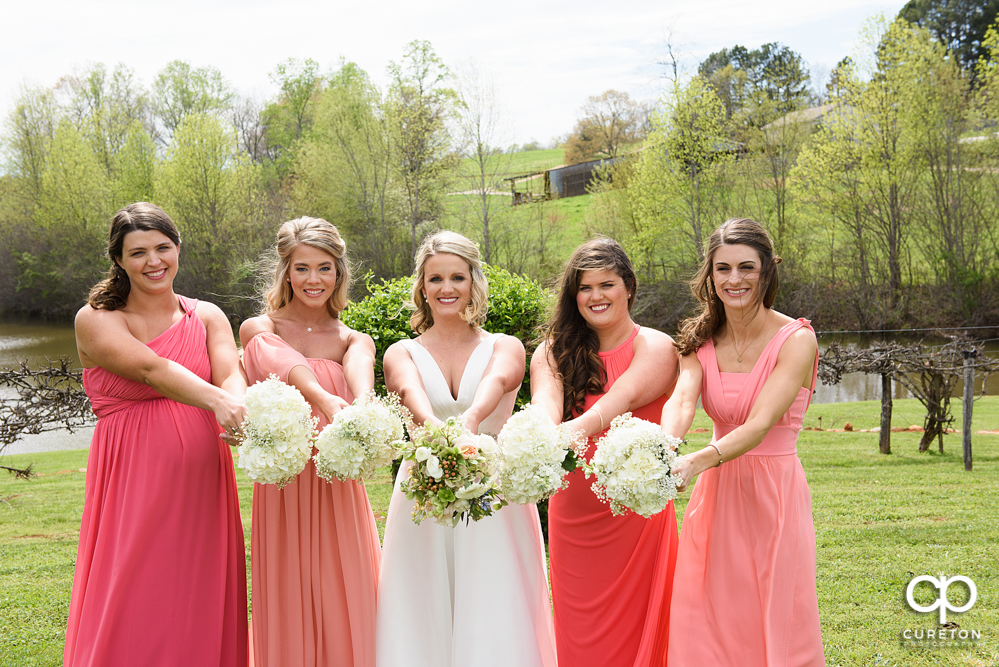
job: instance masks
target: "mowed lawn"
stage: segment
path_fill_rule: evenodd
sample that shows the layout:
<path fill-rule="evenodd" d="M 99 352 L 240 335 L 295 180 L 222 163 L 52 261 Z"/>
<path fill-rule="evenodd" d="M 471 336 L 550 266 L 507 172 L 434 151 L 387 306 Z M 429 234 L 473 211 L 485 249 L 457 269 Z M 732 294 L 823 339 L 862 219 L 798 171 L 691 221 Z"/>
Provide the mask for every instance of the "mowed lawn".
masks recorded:
<path fill-rule="evenodd" d="M 893 433 L 891 456 L 878 454 L 876 432 L 804 431 L 798 449 L 811 487 L 817 538 L 819 606 L 828 665 L 886 666 L 933 665 L 999 665 L 999 528 L 996 506 L 999 502 L 999 434 L 974 434 L 974 471 L 963 471 L 960 434 L 945 437 L 945 453 L 917 453 L 918 432 Z M 27 481 L 0 476 L 0 666 L 60 666 L 82 507 L 87 450 L 3 457 L 2 464 L 21 466 L 33 463 L 38 476 Z M 938 628 L 937 615 L 911 612 L 905 600 L 906 585 L 915 575 L 966 575 L 977 585 L 977 603 L 968 612 L 947 617 L 959 629 L 981 633 L 977 644 L 945 647 L 913 647 L 904 643 L 903 632 Z M 826 427 L 840 428 L 849 421 L 856 430 L 877 426 L 880 406 L 875 402 L 812 405 L 805 426 L 818 426 L 818 416 Z M 366 485 L 381 532 L 392 485 L 386 470 Z M 999 397 L 986 397 L 976 403 L 973 431 L 999 431 Z M 895 426 L 921 424 L 921 406 L 910 400 L 895 402 Z M 237 471 L 248 554 L 252 485 Z M 950 590 L 951 603 L 958 607 L 967 597 L 967 590 L 957 585 Z M 709 432 L 690 434 L 691 448 L 707 444 Z M 934 599 L 925 583 L 916 597 L 925 606 Z M 705 429 L 710 425 L 700 412 L 694 429 Z M 682 516 L 686 494 L 675 503 Z"/>

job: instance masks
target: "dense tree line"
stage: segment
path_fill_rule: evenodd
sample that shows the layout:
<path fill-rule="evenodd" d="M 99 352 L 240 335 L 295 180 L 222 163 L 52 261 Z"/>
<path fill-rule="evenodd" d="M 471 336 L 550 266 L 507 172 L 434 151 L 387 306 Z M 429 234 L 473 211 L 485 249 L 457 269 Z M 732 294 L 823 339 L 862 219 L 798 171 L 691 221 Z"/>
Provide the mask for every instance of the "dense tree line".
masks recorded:
<path fill-rule="evenodd" d="M 785 261 L 780 308 L 830 324 L 868 329 L 897 327 L 999 324 L 999 134 L 995 131 L 999 110 L 999 36 L 994 25 L 982 40 L 985 55 L 969 70 L 931 31 L 900 19 L 890 22 L 880 19 L 867 23 L 856 58 L 843 60 L 833 73 L 826 105 L 816 107 L 801 57 L 775 43 L 750 52 L 740 46 L 711 55 L 693 79 L 674 82 L 656 112 L 645 149 L 598 188 L 604 200 L 591 209 L 592 227 L 612 229 L 640 259 L 647 278 L 658 285 L 647 305 L 654 320 L 674 322 L 691 306 L 682 285 L 697 263 L 705 237 L 720 220 L 745 214 L 766 222 Z"/>
<path fill-rule="evenodd" d="M 627 245 L 643 276 L 642 321 L 668 330 L 692 308 L 684 281 L 693 271 L 709 231 L 729 216 L 751 216 L 767 224 L 785 261 L 781 304 L 787 312 L 857 328 L 995 323 L 999 317 L 999 133 L 999 37 L 994 26 L 968 46 L 943 19 L 956 16 L 913 1 L 901 13 L 923 11 L 907 20 L 869 22 L 857 52 L 837 65 L 825 83 L 813 81 L 802 57 L 776 42 L 751 50 L 737 45 L 710 55 L 692 77 L 671 76 L 660 102 L 650 106 L 613 90 L 589 98 L 564 146 L 566 162 L 627 155 L 594 183 L 582 230 L 570 230 L 552 202 L 510 207 L 503 178 L 516 171 L 502 131 L 502 109 L 486 77 L 474 70 L 454 72 L 425 41 L 408 44 L 400 61 L 388 64 L 388 85 L 382 90 L 355 64 L 344 60 L 330 72 L 310 60 L 287 60 L 271 72 L 278 94 L 265 101 L 241 97 L 215 68 L 172 62 L 145 88 L 127 67 L 97 65 L 46 88 L 24 89 L 2 129 L 3 174 L 0 178 L 0 311 L 56 318 L 70 317 L 102 270 L 103 235 L 110 213 L 131 200 L 153 200 L 175 217 L 183 237 L 179 291 L 219 302 L 235 320 L 251 314 L 258 261 L 281 221 L 301 215 L 323 216 L 341 228 L 354 259 L 377 280 L 409 274 L 414 246 L 425 232 L 441 227 L 456 229 L 479 241 L 487 262 L 539 281 L 553 276 L 574 238 L 594 233 L 609 234 Z M 980 16 L 971 11 L 965 24 L 979 30 Z"/>

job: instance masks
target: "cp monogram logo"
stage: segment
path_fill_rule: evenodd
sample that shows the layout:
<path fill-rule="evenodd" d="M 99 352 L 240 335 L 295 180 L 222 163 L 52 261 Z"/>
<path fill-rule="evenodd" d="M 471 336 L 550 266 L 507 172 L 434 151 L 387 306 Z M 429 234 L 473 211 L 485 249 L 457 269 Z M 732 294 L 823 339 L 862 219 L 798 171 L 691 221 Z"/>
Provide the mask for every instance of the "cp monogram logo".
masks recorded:
<path fill-rule="evenodd" d="M 909 605 L 914 611 L 925 613 L 931 612 L 939 608 L 940 625 L 946 624 L 946 611 L 961 613 L 971 609 L 977 598 L 977 589 L 973 581 L 965 576 L 957 576 L 950 578 L 941 573 L 938 578 L 927 575 L 917 576 L 910 581 L 906 590 L 906 598 Z M 922 582 L 928 582 L 938 589 L 939 593 L 938 599 L 928 606 L 921 606 L 914 600 L 913 593 L 916 586 Z M 960 607 L 953 607 L 947 597 L 948 586 L 955 582 L 964 582 L 969 588 L 969 598 L 967 603 Z"/>

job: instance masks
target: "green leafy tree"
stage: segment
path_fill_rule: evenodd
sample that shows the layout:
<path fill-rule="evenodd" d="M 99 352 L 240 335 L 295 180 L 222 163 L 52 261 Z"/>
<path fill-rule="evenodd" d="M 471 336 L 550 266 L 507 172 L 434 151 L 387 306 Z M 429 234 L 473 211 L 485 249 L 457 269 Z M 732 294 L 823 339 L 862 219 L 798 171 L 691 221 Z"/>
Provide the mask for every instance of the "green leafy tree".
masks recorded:
<path fill-rule="evenodd" d="M 887 324 L 897 318 L 913 226 L 913 207 L 919 194 L 922 130 L 919 117 L 913 111 L 929 80 L 933 62 L 941 57 L 927 33 L 899 20 L 887 25 L 883 19 L 874 19 L 865 27 L 862 51 L 856 60 L 857 68 L 843 68 L 842 94 L 836 98 L 837 111 L 824 118 L 820 131 L 799 158 L 801 176 L 810 198 L 831 213 L 852 242 L 845 252 L 850 264 L 851 297 L 858 316 L 865 325 Z M 865 70 L 868 76 L 861 76 L 858 68 Z"/>
<path fill-rule="evenodd" d="M 156 116 L 166 130 L 165 143 L 188 114 L 222 114 L 230 109 L 235 98 L 235 93 L 220 71 L 213 67 L 194 68 L 187 62 L 175 59 L 156 75 L 152 88 L 151 105 Z"/>
<path fill-rule="evenodd" d="M 421 231 L 425 224 L 440 218 L 443 197 L 460 158 L 447 128 L 459 103 L 457 92 L 447 85 L 452 79 L 451 71 L 436 54 L 429 42 L 417 40 L 409 43 L 402 62 L 389 64 L 391 83 L 386 109 L 395 158 L 395 166 L 404 190 L 411 241 L 411 257 L 415 255 Z"/>
<path fill-rule="evenodd" d="M 272 240 L 253 223 L 254 200 L 258 176 L 257 169 L 239 152 L 234 127 L 216 117 L 193 114 L 187 116 L 177 128 L 164 160 L 158 165 L 154 182 L 157 199 L 177 224 L 182 239 L 180 271 L 178 277 L 179 289 L 192 296 L 222 298 L 223 304 L 237 310 L 235 297 L 253 292 L 248 282 L 253 270 L 246 265 Z"/>
<path fill-rule="evenodd" d="M 711 85 L 699 75 L 683 85 L 677 81 L 664 99 L 662 110 L 653 117 L 649 140 L 636 165 L 634 176 L 629 185 L 632 193 L 637 231 L 636 242 L 648 262 L 666 252 L 675 265 L 687 267 L 698 262 L 703 252 L 703 237 L 721 217 L 720 211 L 724 209 L 728 177 L 726 168 L 732 160 L 734 144 L 728 139 L 725 108 Z"/>
<path fill-rule="evenodd" d="M 953 54 L 962 68 L 973 78 L 976 74 L 977 62 L 988 53 L 984 40 L 989 27 L 994 24 L 999 14 L 999 0 L 909 0 L 899 12 L 898 18 L 927 29 L 945 48 Z"/>
<path fill-rule="evenodd" d="M 394 169 L 392 148 L 388 126 L 381 112 L 381 96 L 364 71 L 352 63 L 345 62 L 330 78 L 329 85 L 316 103 L 314 125 L 303 135 L 294 170 L 293 207 L 302 214 L 319 215 L 339 227 L 350 244 L 351 256 L 380 278 L 396 276 L 408 270 L 409 239 L 404 224 L 405 208 Z"/>
<path fill-rule="evenodd" d="M 609 90 L 600 95 L 589 97 L 582 109 L 582 117 L 577 123 L 565 146 L 566 164 L 574 164 L 593 159 L 618 157 L 626 145 L 633 143 L 642 139 L 644 109 L 625 92 Z"/>
<path fill-rule="evenodd" d="M 280 91 L 276 100 L 265 107 L 262 116 L 267 146 L 270 160 L 277 164 L 279 176 L 286 174 L 294 159 L 294 148 L 305 132 L 311 127 L 314 115 L 315 103 L 322 91 L 324 83 L 319 64 L 311 59 L 302 60 L 291 58 L 277 66 L 271 76 L 273 82 L 279 86 Z"/>

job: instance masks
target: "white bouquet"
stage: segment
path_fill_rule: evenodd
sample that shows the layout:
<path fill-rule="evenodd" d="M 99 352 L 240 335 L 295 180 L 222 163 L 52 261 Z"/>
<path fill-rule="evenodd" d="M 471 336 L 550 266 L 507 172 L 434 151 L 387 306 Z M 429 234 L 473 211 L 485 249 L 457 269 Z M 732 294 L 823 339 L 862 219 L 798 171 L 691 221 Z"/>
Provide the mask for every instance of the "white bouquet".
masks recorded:
<path fill-rule="evenodd" d="M 542 408 L 530 404 L 508 419 L 498 437 L 501 454 L 501 493 L 509 502 L 521 504 L 533 504 L 551 496 L 566 486 L 565 476 L 582 462 L 586 446 L 586 439 L 571 431 L 566 424 L 556 426 Z"/>
<path fill-rule="evenodd" d="M 238 449 L 239 465 L 253 482 L 284 486 L 301 473 L 310 457 L 317 420 L 311 416 L 311 407 L 297 389 L 280 381 L 277 376 L 272 374 L 265 381 L 259 382 L 248 388 L 245 397 L 247 416 L 242 426 L 241 444 Z"/>
<path fill-rule="evenodd" d="M 404 454 L 405 459 L 414 462 L 408 470 L 408 477 L 399 485 L 407 498 L 415 501 L 411 515 L 417 524 L 430 516 L 439 524 L 454 527 L 461 519 L 477 521 L 506 505 L 507 501 L 499 496 L 494 482 L 498 455 L 496 441 L 487 435 L 474 435 L 468 432 L 456 418 L 452 417 L 439 426 L 425 426 L 415 430 Z"/>
<path fill-rule="evenodd" d="M 680 440 L 663 432 L 660 426 L 625 413 L 614 419 L 608 432 L 598 443 L 590 464 L 583 467 L 597 476 L 592 488 L 597 497 L 610 504 L 613 514 L 622 514 L 626 508 L 646 518 L 663 510 L 676 495 L 676 485 L 679 480 L 671 472 Z"/>
<path fill-rule="evenodd" d="M 318 475 L 327 480 L 338 479 L 343 480 L 368 478 L 378 469 L 389 464 L 399 453 L 405 439 L 404 421 L 409 421 L 408 412 L 394 393 L 380 399 L 372 390 L 359 397 L 349 406 L 334 415 L 333 421 L 321 431 L 316 441 L 317 452 L 313 457 Z"/>

